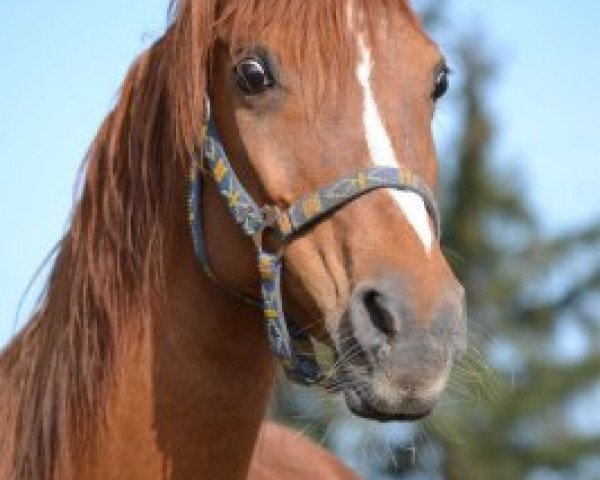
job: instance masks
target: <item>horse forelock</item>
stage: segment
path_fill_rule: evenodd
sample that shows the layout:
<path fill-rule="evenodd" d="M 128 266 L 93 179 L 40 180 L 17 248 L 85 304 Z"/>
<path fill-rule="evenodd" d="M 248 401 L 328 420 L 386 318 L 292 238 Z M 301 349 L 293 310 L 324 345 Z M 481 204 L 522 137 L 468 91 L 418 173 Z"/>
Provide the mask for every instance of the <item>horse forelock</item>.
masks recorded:
<path fill-rule="evenodd" d="M 349 5 L 361 15 L 367 29 L 372 32 L 380 27 L 380 22 L 391 12 L 396 12 L 419 30 L 421 29 L 419 21 L 406 0 L 204 0 L 172 0 L 170 4 L 172 23 L 166 38 L 170 69 L 169 88 L 175 114 L 175 136 L 180 154 L 189 154 L 193 149 L 198 137 L 198 126 L 203 122 L 206 82 L 210 78 L 209 63 L 212 47 L 222 26 L 227 33 L 227 41 L 233 55 L 245 46 L 260 44 L 266 34 L 278 36 L 279 44 L 285 50 L 286 60 L 300 69 L 304 79 L 311 85 L 310 94 L 313 98 L 306 98 L 316 109 L 323 97 L 333 95 L 345 73 L 353 73 L 355 56 L 355 40 L 349 33 L 347 26 Z"/>
<path fill-rule="evenodd" d="M 381 21 L 390 12 L 398 12 L 412 24 L 418 25 L 418 20 L 405 0 L 339 0 L 331 1 L 309 0 L 231 0 L 222 2 L 226 5 L 218 9 L 221 15 L 219 22 L 226 23 L 232 54 L 245 45 L 260 44 L 264 36 L 269 35 L 279 39 L 278 46 L 283 51 L 287 61 L 301 73 L 304 83 L 308 85 L 306 100 L 309 107 L 317 108 L 326 97 L 333 98 L 339 89 L 343 89 L 348 74 L 352 72 L 356 53 L 354 39 L 349 33 L 347 26 L 349 7 L 361 13 L 366 28 L 371 32 L 379 27 Z"/>

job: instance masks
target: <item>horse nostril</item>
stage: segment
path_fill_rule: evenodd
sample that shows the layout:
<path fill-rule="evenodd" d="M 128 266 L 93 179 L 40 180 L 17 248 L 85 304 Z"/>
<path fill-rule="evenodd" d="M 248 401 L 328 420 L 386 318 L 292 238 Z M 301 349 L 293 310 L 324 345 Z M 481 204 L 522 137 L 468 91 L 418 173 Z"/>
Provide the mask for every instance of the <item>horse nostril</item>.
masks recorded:
<path fill-rule="evenodd" d="M 363 299 L 365 307 L 370 317 L 372 324 L 381 332 L 388 336 L 394 335 L 397 331 L 393 315 L 386 304 L 385 297 L 384 295 L 376 290 L 368 290 L 363 295 Z"/>

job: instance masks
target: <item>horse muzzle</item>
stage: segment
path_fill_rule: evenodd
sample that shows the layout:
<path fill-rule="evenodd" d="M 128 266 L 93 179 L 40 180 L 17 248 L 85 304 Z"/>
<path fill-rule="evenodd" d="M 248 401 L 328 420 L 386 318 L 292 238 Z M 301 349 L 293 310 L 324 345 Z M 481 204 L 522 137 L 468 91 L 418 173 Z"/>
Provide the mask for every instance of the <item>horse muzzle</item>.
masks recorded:
<path fill-rule="evenodd" d="M 357 415 L 383 421 L 394 420 L 412 420 L 424 417 L 433 410 L 447 383 L 453 362 L 466 350 L 466 326 L 462 288 L 453 283 L 440 296 L 437 307 L 433 308 L 427 318 L 418 315 L 401 279 L 395 276 L 385 276 L 359 286 L 353 294 L 336 336 L 336 346 L 340 360 L 338 383 L 343 391 L 348 407 Z"/>

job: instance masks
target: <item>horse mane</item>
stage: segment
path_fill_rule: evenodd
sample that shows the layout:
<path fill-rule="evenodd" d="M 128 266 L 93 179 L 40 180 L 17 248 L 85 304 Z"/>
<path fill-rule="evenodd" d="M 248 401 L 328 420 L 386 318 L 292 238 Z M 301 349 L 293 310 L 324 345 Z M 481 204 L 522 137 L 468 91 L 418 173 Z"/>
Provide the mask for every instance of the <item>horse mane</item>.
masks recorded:
<path fill-rule="evenodd" d="M 165 35 L 135 61 L 125 79 L 117 103 L 102 124 L 86 156 L 80 197 L 74 204 L 69 227 L 58 246 L 51 272 L 31 320 L 0 355 L 0 419 L 12 434 L 0 440 L 0 477 L 12 480 L 49 480 L 71 478 L 73 466 L 85 459 L 82 447 L 104 420 L 104 400 L 120 352 L 125 317 L 148 319 L 163 289 L 163 255 L 174 213 L 184 207 L 173 204 L 174 185 L 184 177 L 186 160 L 193 154 L 203 116 L 207 65 L 218 22 L 231 21 L 234 43 L 247 40 L 244 35 L 273 27 L 275 18 L 286 23 L 297 61 L 307 55 L 321 59 L 321 72 L 332 59 L 340 58 L 339 39 L 346 34 L 344 2 L 312 0 L 229 0 L 219 9 L 216 0 L 181 0 L 170 3 L 171 20 Z M 408 9 L 403 0 L 355 0 L 367 12 L 381 4 Z"/>
<path fill-rule="evenodd" d="M 69 468 L 83 456 L 81 447 L 104 417 L 103 400 L 116 363 L 125 318 L 149 318 L 151 308 L 161 291 L 163 248 L 170 219 L 168 204 L 176 175 L 183 174 L 182 161 L 190 152 L 194 140 L 187 127 L 203 112 L 192 104 L 177 105 L 184 93 L 175 89 L 191 89 L 180 79 L 195 78 L 186 71 L 174 75 L 177 64 L 191 68 L 173 45 L 190 45 L 188 26 L 174 22 L 165 36 L 135 61 L 123 83 L 118 101 L 101 126 L 86 156 L 80 199 L 74 205 L 68 230 L 58 244 L 56 256 L 43 293 L 27 326 L 9 345 L 0 358 L 0 378 L 6 399 L 0 393 L 0 408 L 14 437 L 0 440 L 0 477 L 12 480 L 45 480 L 70 478 Z M 197 75 L 196 91 L 203 91 L 203 77 Z"/>

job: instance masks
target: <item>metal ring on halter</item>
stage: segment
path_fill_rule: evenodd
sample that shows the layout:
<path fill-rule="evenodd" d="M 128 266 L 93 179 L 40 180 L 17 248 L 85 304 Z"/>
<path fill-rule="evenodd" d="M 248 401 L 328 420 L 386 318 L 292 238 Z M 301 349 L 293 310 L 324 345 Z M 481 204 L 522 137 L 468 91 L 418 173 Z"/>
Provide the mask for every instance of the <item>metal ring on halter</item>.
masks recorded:
<path fill-rule="evenodd" d="M 270 205 L 261 206 L 261 212 L 263 221 L 261 227 L 256 233 L 252 235 L 252 239 L 258 252 L 268 250 L 270 254 L 274 255 L 279 258 L 283 255 L 283 251 L 285 247 L 284 235 L 281 231 L 280 226 L 280 220 L 284 215 L 283 211 L 276 206 Z M 266 250 L 264 245 L 265 235 L 267 232 L 272 232 L 278 237 L 276 240 L 278 244 L 277 248 L 273 249 L 267 248 Z"/>

